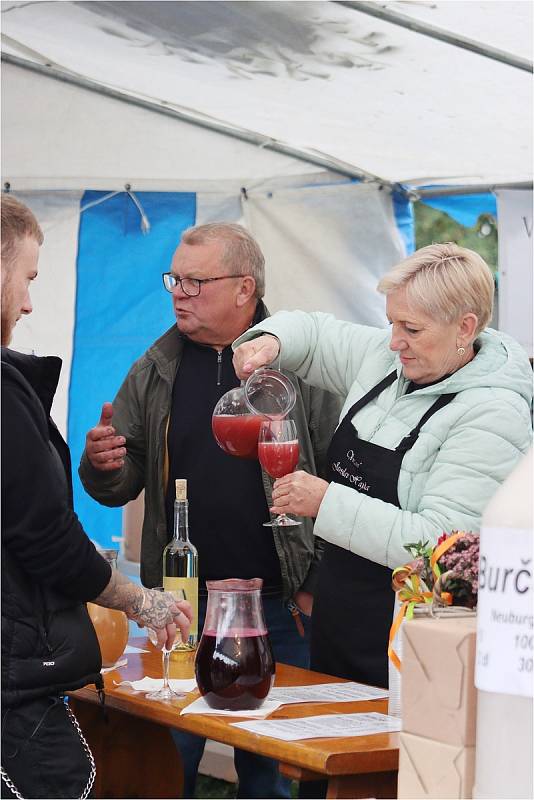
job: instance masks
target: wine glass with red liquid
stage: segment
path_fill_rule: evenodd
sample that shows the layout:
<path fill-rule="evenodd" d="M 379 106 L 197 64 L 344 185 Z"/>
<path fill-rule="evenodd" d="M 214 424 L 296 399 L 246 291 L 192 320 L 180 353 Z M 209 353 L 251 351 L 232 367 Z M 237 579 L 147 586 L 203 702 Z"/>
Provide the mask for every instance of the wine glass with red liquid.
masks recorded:
<path fill-rule="evenodd" d="M 299 444 L 295 422 L 291 419 L 271 419 L 262 421 L 259 434 L 258 447 L 258 457 L 261 465 L 271 478 L 278 479 L 292 472 L 298 464 L 299 456 Z M 284 514 L 280 514 L 273 521 L 264 523 L 264 526 L 292 526 L 301 525 L 300 521 L 295 520 Z"/>

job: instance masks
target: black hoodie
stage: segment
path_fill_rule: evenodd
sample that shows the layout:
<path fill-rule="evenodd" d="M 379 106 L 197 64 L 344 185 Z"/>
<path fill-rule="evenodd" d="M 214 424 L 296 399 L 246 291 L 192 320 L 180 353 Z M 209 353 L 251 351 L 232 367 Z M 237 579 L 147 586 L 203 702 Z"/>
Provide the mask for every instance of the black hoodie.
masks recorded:
<path fill-rule="evenodd" d="M 7 707 L 17 705 L 29 699 L 50 694 L 59 694 L 100 680 L 101 659 L 97 638 L 84 603 L 100 594 L 110 580 L 110 566 L 98 553 L 84 531 L 72 508 L 72 488 L 68 447 L 50 417 L 50 410 L 61 368 L 60 358 L 28 356 L 2 347 L 1 447 L 2 497 L 2 703 Z"/>

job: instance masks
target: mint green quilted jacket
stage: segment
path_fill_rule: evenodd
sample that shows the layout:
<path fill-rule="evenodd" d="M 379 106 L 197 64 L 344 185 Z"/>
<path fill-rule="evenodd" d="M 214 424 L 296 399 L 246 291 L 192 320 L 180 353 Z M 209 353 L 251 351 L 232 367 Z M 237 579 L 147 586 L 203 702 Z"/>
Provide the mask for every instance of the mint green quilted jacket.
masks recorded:
<path fill-rule="evenodd" d="M 477 338 L 478 353 L 470 363 L 439 383 L 408 395 L 398 356 L 389 349 L 390 331 L 339 321 L 325 313 L 279 312 L 244 334 L 234 345 L 267 331 L 281 340 L 282 366 L 311 384 L 337 393 L 345 399 L 340 420 L 352 405 L 390 372 L 396 368 L 398 379 L 352 419 L 361 438 L 392 450 L 407 435 L 441 393 L 457 393 L 454 400 L 427 420 L 413 448 L 404 456 L 398 483 L 399 508 L 336 483 L 331 483 L 322 502 L 314 529 L 315 535 L 378 563 L 394 568 L 407 560 L 404 544 L 420 540 L 434 543 L 441 533 L 456 529 L 478 531 L 485 506 L 531 443 L 532 369 L 523 348 L 508 335 L 488 328 Z"/>

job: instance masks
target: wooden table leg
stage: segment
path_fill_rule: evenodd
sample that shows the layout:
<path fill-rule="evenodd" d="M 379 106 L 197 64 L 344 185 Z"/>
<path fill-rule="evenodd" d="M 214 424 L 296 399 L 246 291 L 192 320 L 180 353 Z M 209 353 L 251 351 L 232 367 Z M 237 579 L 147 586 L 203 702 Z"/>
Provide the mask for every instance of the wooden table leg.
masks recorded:
<path fill-rule="evenodd" d="M 352 775 L 329 776 L 327 795 L 328 800 L 335 798 L 372 798 L 394 800 L 397 796 L 397 771 L 389 772 L 367 773 Z"/>
<path fill-rule="evenodd" d="M 131 799 L 146 798 L 174 798 L 183 796 L 183 770 L 178 751 L 167 727 L 112 709 L 106 709 L 107 723 L 101 706 L 70 698 L 69 703 L 79 722 L 81 728 L 94 756 L 97 774 L 93 791 L 95 798 Z"/>

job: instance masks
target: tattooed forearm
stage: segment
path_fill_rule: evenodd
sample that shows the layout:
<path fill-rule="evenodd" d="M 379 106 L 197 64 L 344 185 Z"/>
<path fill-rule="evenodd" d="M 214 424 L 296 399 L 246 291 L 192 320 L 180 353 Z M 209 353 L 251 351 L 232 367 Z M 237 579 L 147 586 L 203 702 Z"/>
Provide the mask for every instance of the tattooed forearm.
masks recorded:
<path fill-rule="evenodd" d="M 100 595 L 94 599 L 94 602 L 105 607 L 121 610 L 132 616 L 137 616 L 143 604 L 144 596 L 144 592 L 143 588 L 135 584 L 115 569 L 113 569 L 109 583 Z"/>
<path fill-rule="evenodd" d="M 139 613 L 139 617 L 143 624 L 153 628 L 161 628 L 174 618 L 169 614 L 169 605 L 176 609 L 177 614 L 181 613 L 181 604 L 177 603 L 171 593 L 151 590 L 145 590 L 145 601 L 143 607 Z"/>
<path fill-rule="evenodd" d="M 135 584 L 114 568 L 109 582 L 104 591 L 92 602 L 105 607 L 122 610 L 131 618 L 146 626 L 156 629 L 163 629 L 166 625 L 175 623 L 182 627 L 186 626 L 191 618 L 190 605 L 184 601 L 176 601 L 172 594 L 150 589 L 145 589 Z"/>

